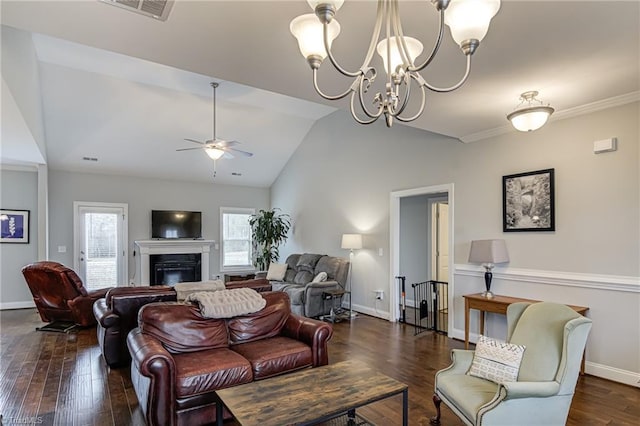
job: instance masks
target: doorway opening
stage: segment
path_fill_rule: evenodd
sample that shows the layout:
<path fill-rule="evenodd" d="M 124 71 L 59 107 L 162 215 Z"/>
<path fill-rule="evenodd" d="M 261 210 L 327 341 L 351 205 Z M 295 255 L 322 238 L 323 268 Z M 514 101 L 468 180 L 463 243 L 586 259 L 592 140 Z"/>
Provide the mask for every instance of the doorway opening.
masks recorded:
<path fill-rule="evenodd" d="M 421 286 L 433 288 L 433 282 L 443 282 L 447 285 L 438 285 L 437 306 L 430 306 L 431 316 L 429 324 L 433 323 L 433 313 L 438 315 L 438 331 L 446 332 L 452 328 L 453 317 L 447 309 L 453 306 L 453 278 L 451 272 L 453 268 L 453 215 L 454 209 L 453 184 L 418 188 L 391 193 L 391 272 L 390 295 L 391 313 L 390 320 L 397 321 L 403 318 L 412 323 L 420 320 L 419 312 L 424 311 L 424 300 L 415 300 L 413 284 L 430 282 Z M 401 285 L 402 280 L 396 278 L 403 276 L 406 282 L 403 301 Z M 428 304 L 436 303 L 436 297 L 429 297 Z"/>

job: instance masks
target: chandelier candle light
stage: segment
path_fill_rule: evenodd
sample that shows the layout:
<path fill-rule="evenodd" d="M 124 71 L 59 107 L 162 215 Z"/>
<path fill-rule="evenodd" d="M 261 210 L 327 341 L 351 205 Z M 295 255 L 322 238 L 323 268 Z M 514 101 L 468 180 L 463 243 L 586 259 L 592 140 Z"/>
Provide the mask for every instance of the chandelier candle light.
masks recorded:
<path fill-rule="evenodd" d="M 370 44 L 362 66 L 358 70 L 350 71 L 340 66 L 331 51 L 332 42 L 340 32 L 340 25 L 334 17 L 345 0 L 307 0 L 315 14 L 305 14 L 294 19 L 289 26 L 291 31 L 298 41 L 300 50 L 312 69 L 314 87 L 318 94 L 327 100 L 339 100 L 351 94 L 350 107 L 352 116 L 359 124 L 371 124 L 384 114 L 387 126 L 391 128 L 394 118 L 402 122 L 410 122 L 421 116 L 424 110 L 426 101 L 426 88 L 435 92 L 450 92 L 462 86 L 469 76 L 472 56 L 487 32 L 492 18 L 500 9 L 500 0 L 430 0 L 439 13 L 439 30 L 434 46 L 426 59 L 416 65 L 415 61 L 423 49 L 422 43 L 416 39 L 404 35 L 399 12 L 399 0 L 377 0 L 377 17 Z M 445 88 L 435 87 L 426 82 L 420 74 L 434 59 L 441 45 L 445 24 L 450 28 L 452 37 L 466 56 L 466 72 L 458 84 Z M 353 82 L 345 92 L 335 95 L 327 95 L 320 90 L 317 79 L 317 71 L 327 55 L 337 71 L 347 77 L 353 78 Z M 377 108 L 371 112 L 365 105 L 364 95 L 368 92 L 377 75 L 376 69 L 370 65 L 376 51 L 382 57 L 387 78 L 384 93 L 378 91 L 373 98 L 373 103 Z M 410 98 L 412 83 L 419 87 L 421 95 L 420 105 L 413 115 L 404 114 Z M 361 114 L 356 113 L 356 104 L 360 105 Z"/>
<path fill-rule="evenodd" d="M 484 275 L 486 290 L 483 294 L 486 298 L 492 298 L 493 294 L 490 290 L 492 278 L 492 270 L 496 264 L 509 262 L 509 257 L 506 246 L 505 240 L 499 239 L 495 239 L 493 240 L 475 240 L 471 242 L 471 247 L 468 261 L 471 263 L 481 263 L 486 271 Z"/>

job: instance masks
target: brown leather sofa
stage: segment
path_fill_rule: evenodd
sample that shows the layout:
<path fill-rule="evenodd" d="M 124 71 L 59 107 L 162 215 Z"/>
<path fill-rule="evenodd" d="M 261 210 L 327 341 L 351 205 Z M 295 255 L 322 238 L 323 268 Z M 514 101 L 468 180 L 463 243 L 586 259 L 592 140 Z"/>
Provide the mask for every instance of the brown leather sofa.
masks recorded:
<path fill-rule="evenodd" d="M 176 293 L 172 287 L 159 285 L 147 287 L 119 287 L 109 290 L 104 298 L 97 300 L 93 306 L 93 313 L 98 323 L 97 330 L 98 341 L 104 358 L 107 364 L 112 367 L 125 365 L 131 360 L 126 342 L 127 334 L 138 325 L 137 319 L 139 309 L 144 305 L 155 302 L 176 301 Z"/>
<path fill-rule="evenodd" d="M 127 365 L 131 360 L 126 341 L 128 333 L 138 326 L 138 312 L 142 306 L 155 302 L 176 301 L 176 292 L 173 287 L 160 285 L 154 286 L 128 287 L 121 287 L 110 289 L 104 298 L 97 300 L 93 306 L 93 313 L 98 323 L 97 330 L 98 341 L 105 361 L 111 367 L 117 367 Z M 259 292 L 271 290 L 271 286 L 268 280 L 264 279 L 230 282 L 225 284 L 226 289 L 246 287 L 252 288 Z"/>
<path fill-rule="evenodd" d="M 255 313 L 227 319 L 209 319 L 202 317 L 196 305 L 176 303 L 155 303 L 144 306 L 139 312 L 139 326 L 129 334 L 127 341 L 132 358 L 131 375 L 134 388 L 148 425 L 200 425 L 214 422 L 216 418 L 216 403 L 215 390 L 242 384 L 305 368 L 328 365 L 327 343 L 333 332 L 331 325 L 291 313 L 289 297 L 285 292 L 261 292 L 267 303 L 264 309 Z"/>
<path fill-rule="evenodd" d="M 88 292 L 84 287 L 82 281 L 73 270 L 57 262 L 47 261 L 40 261 L 28 265 L 22 268 L 23 275 L 32 294 L 37 309 L 42 321 L 47 322 L 59 321 L 72 322 L 78 325 L 87 327 L 95 324 L 96 320 L 93 314 L 92 307 L 95 301 L 104 297 L 109 288 Z"/>

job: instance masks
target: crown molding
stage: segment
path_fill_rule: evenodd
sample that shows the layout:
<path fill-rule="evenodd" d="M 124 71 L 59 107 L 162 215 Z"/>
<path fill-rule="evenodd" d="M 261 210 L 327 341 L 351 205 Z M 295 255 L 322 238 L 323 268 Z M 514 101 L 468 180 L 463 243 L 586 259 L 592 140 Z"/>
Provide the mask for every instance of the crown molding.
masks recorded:
<path fill-rule="evenodd" d="M 549 122 L 575 117 L 631 103 L 640 101 L 640 91 L 635 91 L 629 93 L 601 100 L 575 107 L 556 112 L 549 117 Z M 509 124 L 506 125 L 467 135 L 460 137 L 459 140 L 464 143 L 470 143 L 513 132 L 518 132 Z"/>

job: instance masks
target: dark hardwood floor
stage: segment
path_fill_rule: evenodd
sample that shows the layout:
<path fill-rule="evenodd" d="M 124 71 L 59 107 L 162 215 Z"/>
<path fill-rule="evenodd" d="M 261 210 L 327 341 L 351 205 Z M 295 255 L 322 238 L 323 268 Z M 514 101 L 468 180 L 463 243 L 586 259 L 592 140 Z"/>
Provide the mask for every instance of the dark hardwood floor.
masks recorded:
<path fill-rule="evenodd" d="M 101 358 L 94 329 L 84 329 L 68 334 L 35 331 L 35 327 L 43 325 L 34 309 L 0 312 L 0 424 L 85 425 L 144 425 L 143 419 L 130 381 L 128 368 L 109 370 Z M 432 398 L 434 372 L 449 365 L 449 352 L 451 348 L 463 348 L 463 343 L 429 331 L 414 337 L 414 327 L 360 315 L 354 321 L 334 324 L 334 335 L 330 343 L 330 363 L 348 359 L 360 359 L 387 375 L 409 384 L 409 401 L 410 425 L 428 425 L 428 419 L 434 413 Z M 640 425 L 640 389 L 586 375 L 579 379 L 567 425 Z M 381 426 L 395 426 L 401 423 L 401 397 L 394 397 L 363 408 L 357 412 Z M 462 425 L 461 421 L 443 404 L 443 425 Z"/>

